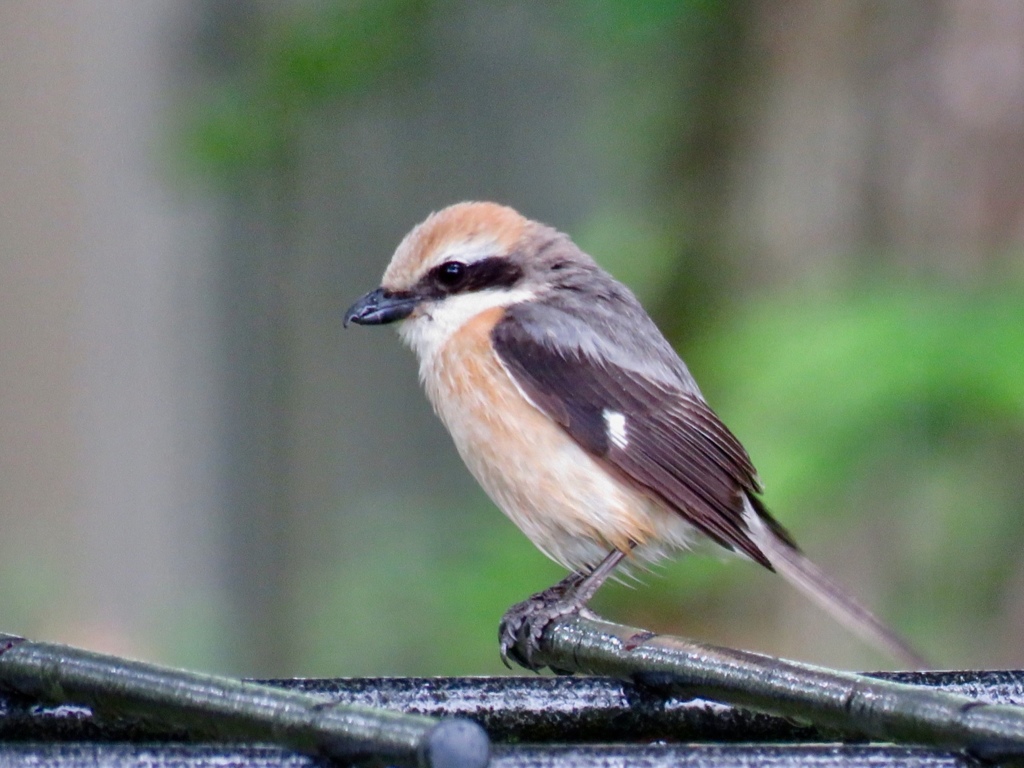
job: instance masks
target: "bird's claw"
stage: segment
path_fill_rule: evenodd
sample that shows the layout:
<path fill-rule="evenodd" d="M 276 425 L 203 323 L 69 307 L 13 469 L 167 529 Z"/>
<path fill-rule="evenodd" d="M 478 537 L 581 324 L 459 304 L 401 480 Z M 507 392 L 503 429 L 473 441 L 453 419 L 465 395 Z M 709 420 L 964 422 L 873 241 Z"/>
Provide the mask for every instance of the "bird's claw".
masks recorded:
<path fill-rule="evenodd" d="M 579 574 L 573 574 L 557 584 L 533 595 L 526 600 L 514 605 L 506 611 L 499 625 L 499 641 L 501 658 L 506 667 L 512 669 L 510 661 L 538 673 L 545 666 L 537 663 L 536 658 L 540 650 L 539 644 L 544 631 L 551 622 L 564 616 L 579 613 L 583 606 L 575 597 L 573 590 L 582 578 Z"/>

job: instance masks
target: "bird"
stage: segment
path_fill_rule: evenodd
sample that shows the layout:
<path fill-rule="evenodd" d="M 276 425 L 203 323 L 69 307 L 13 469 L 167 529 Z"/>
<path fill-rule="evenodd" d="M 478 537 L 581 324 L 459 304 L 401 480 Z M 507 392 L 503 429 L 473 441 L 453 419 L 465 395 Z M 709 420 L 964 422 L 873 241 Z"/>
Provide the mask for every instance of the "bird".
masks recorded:
<path fill-rule="evenodd" d="M 708 405 L 689 369 L 632 293 L 563 233 L 499 203 L 470 201 L 453 204 L 429 215 L 400 241 L 378 287 L 361 297 L 345 312 L 343 325 L 396 325 L 400 338 L 417 355 L 420 380 L 433 409 L 446 427 L 464 464 L 496 505 L 545 555 L 570 571 L 565 579 L 507 610 L 499 628 L 501 658 L 532 668 L 542 631 L 555 618 L 587 610 L 590 599 L 610 576 L 636 566 L 647 567 L 707 540 L 779 574 L 875 646 L 899 660 L 920 667 L 924 662 L 911 646 L 804 555 L 761 500 L 762 486 L 747 451 Z"/>

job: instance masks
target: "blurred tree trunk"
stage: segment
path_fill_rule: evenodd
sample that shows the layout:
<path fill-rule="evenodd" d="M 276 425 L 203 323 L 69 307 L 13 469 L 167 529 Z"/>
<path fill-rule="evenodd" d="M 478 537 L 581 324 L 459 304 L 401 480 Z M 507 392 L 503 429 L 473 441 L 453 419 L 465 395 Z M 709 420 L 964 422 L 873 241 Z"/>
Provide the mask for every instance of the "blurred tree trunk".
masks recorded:
<path fill-rule="evenodd" d="M 1006 265 L 1024 233 L 1024 130 L 1024 5 L 1003 0 L 817 3 L 812 0 L 762 0 L 752 5 L 747 36 L 749 76 L 743 98 L 753 105 L 731 156 L 729 210 L 721 219 L 725 249 L 750 267 L 752 283 L 783 284 L 792 280 L 841 281 L 865 262 L 885 260 L 897 273 L 975 278 Z"/>

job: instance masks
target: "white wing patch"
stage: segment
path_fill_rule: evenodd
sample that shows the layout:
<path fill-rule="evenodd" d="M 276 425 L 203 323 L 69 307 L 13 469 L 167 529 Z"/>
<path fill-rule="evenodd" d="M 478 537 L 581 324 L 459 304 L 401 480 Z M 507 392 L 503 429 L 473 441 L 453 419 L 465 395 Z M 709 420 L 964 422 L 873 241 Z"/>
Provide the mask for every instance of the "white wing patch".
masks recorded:
<path fill-rule="evenodd" d="M 625 449 L 628 445 L 627 425 L 625 415 L 605 408 L 602 412 L 608 437 L 612 444 L 621 449 Z"/>

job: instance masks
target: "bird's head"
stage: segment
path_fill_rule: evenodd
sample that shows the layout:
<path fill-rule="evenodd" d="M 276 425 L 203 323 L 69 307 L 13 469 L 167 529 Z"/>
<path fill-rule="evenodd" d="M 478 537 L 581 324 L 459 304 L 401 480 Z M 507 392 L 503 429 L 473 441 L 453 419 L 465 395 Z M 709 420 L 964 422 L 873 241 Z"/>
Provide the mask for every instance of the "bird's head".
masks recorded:
<path fill-rule="evenodd" d="M 434 213 L 408 233 L 398 247 L 383 277 L 381 286 L 359 299 L 345 314 L 345 323 L 376 325 L 402 321 L 399 334 L 419 354 L 429 353 L 480 312 L 537 298 L 552 285 L 554 273 L 564 270 L 567 264 L 590 262 L 567 238 L 551 228 L 527 219 L 511 208 L 488 202 L 463 202 Z"/>

